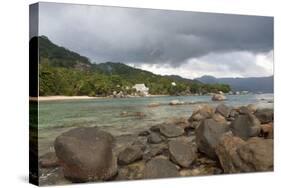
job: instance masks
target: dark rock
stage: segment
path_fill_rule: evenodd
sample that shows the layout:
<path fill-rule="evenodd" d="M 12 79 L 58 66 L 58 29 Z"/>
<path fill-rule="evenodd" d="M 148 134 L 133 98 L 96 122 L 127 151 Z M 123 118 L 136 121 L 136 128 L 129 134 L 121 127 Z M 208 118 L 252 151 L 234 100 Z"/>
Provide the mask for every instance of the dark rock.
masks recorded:
<path fill-rule="evenodd" d="M 144 178 L 147 179 L 159 178 L 178 177 L 179 175 L 179 173 L 177 168 L 175 164 L 174 164 L 168 160 L 163 158 L 154 158 L 146 163 L 144 171 Z"/>
<path fill-rule="evenodd" d="M 166 137 L 170 138 L 175 137 L 176 137 L 180 136 L 184 134 L 184 129 L 176 126 L 174 125 L 168 124 L 164 124 L 160 126 L 160 133 Z"/>
<path fill-rule="evenodd" d="M 226 135 L 221 138 L 219 143 L 216 148 L 216 152 L 218 156 L 220 163 L 223 168 L 225 173 L 235 173 L 246 172 L 269 171 L 273 170 L 273 139 L 266 139 L 255 137 L 251 138 L 247 141 L 243 141 L 240 137 L 234 137 L 230 135 Z"/>
<path fill-rule="evenodd" d="M 160 125 L 155 125 L 150 127 L 150 131 L 155 132 L 160 132 Z"/>
<path fill-rule="evenodd" d="M 217 106 L 215 113 L 219 113 L 220 114 L 226 118 L 229 117 L 230 111 L 231 113 L 231 108 L 230 108 L 227 106 L 223 104 L 221 104 Z"/>
<path fill-rule="evenodd" d="M 273 122 L 273 118 L 274 114 L 273 113 L 273 109 L 260 109 L 256 111 L 255 115 L 259 120 L 262 124 L 266 124 L 267 123 Z"/>
<path fill-rule="evenodd" d="M 119 153 L 118 160 L 118 164 L 122 165 L 126 165 L 136 161 L 142 159 L 143 153 L 142 149 L 138 146 L 129 146 Z"/>
<path fill-rule="evenodd" d="M 196 157 L 196 149 L 193 148 L 192 143 L 188 142 L 187 141 L 182 139 L 183 140 L 173 140 L 168 143 L 169 152 L 171 160 L 175 163 L 183 167 L 188 167 L 195 161 Z"/>
<path fill-rule="evenodd" d="M 152 103 L 148 104 L 148 107 L 157 107 L 161 105 L 160 103 Z"/>
<path fill-rule="evenodd" d="M 143 131 L 142 131 L 137 135 L 140 136 L 147 136 L 151 133 L 149 131 L 145 130 Z"/>
<path fill-rule="evenodd" d="M 215 121 L 212 119 L 207 119 L 203 121 L 202 121 L 200 125 L 196 130 L 196 143 L 198 148 L 200 152 L 204 153 L 211 158 L 216 158 L 215 149 L 216 146 L 219 140 L 222 135 L 230 130 L 228 125 L 224 123 L 219 123 Z"/>
<path fill-rule="evenodd" d="M 274 134 L 273 129 L 273 124 L 271 123 L 267 123 L 269 124 L 262 124 L 261 127 L 261 131 L 260 136 L 265 138 L 266 139 L 273 139 Z"/>
<path fill-rule="evenodd" d="M 157 133 L 151 133 L 147 138 L 147 142 L 151 144 L 158 144 L 158 143 L 162 142 L 162 140 L 161 136 Z"/>
<path fill-rule="evenodd" d="M 140 139 L 138 139 L 136 140 L 132 143 L 133 148 L 135 146 L 140 147 L 143 152 L 146 148 L 146 140 Z"/>
<path fill-rule="evenodd" d="M 236 118 L 239 114 L 239 113 L 236 109 L 232 109 L 230 112 L 229 117 Z"/>
<path fill-rule="evenodd" d="M 56 154 L 53 152 L 49 152 L 40 157 L 39 162 L 40 167 L 43 168 L 53 168 L 59 166 L 59 164 Z"/>
<path fill-rule="evenodd" d="M 246 114 L 244 115 L 240 115 L 233 121 L 232 122 L 230 126 L 232 131 L 234 135 L 246 140 L 251 137 L 258 136 L 260 132 L 260 123 L 258 119 L 255 116 L 251 114 Z"/>
<path fill-rule="evenodd" d="M 113 155 L 112 148 L 113 137 L 109 133 L 102 131 L 95 127 L 90 127 L 88 128 L 76 128 L 64 133 L 57 137 L 54 144 L 57 157 L 58 157 L 60 165 L 63 167 L 64 175 L 66 178 L 74 182 L 79 182 L 96 181 L 107 180 L 113 177 L 117 172 L 117 162 L 115 156 Z"/>
<path fill-rule="evenodd" d="M 146 162 L 147 161 L 151 159 L 156 156 L 164 154 L 165 150 L 169 150 L 168 149 L 166 145 L 159 144 L 161 145 L 154 145 L 149 148 L 148 151 L 147 150 L 143 156 L 143 158 Z"/>

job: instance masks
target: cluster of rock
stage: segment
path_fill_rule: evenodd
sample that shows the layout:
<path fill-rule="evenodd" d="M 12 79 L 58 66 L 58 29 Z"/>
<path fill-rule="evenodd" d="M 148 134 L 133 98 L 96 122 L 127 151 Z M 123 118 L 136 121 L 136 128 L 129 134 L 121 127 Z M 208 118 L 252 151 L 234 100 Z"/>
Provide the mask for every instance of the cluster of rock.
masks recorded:
<path fill-rule="evenodd" d="M 64 177 L 72 182 L 142 179 L 185 176 L 206 175 L 226 173 L 231 173 L 265 171 L 269 171 L 273 170 L 273 110 L 269 109 L 257 110 L 253 104 L 246 107 L 234 108 L 221 104 L 214 108 L 208 105 L 204 105 L 197 109 L 193 113 L 188 119 L 175 122 L 166 123 L 152 126 L 148 130 L 144 130 L 136 135 L 132 135 L 128 137 L 114 137 L 110 134 L 95 127 L 73 129 L 57 137 L 54 144 L 55 150 L 55 154 L 47 154 L 50 156 L 43 157 L 40 161 L 41 168 L 51 168 L 58 167 L 62 169 L 62 173 Z"/>

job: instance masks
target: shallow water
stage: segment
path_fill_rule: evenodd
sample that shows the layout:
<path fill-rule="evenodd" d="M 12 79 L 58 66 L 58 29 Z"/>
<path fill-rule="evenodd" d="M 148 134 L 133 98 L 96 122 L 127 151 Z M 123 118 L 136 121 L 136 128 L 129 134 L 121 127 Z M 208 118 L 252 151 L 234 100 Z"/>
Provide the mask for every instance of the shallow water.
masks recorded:
<path fill-rule="evenodd" d="M 56 136 L 72 128 L 82 126 L 99 126 L 115 135 L 126 134 L 133 133 L 146 127 L 167 121 L 174 117 L 186 117 L 190 116 L 194 109 L 198 108 L 199 104 L 206 103 L 216 106 L 221 102 L 211 102 L 211 96 L 163 96 L 159 97 L 130 98 L 114 99 L 96 99 L 60 101 L 45 101 L 39 103 L 39 130 L 38 134 L 39 150 L 39 156 L 49 151 L 53 151 L 53 142 Z M 224 103 L 233 107 L 251 104 L 255 104 L 260 108 L 273 108 L 273 103 L 269 103 L 269 101 L 273 101 L 273 94 L 250 94 L 248 95 L 229 95 Z M 167 104 L 172 100 L 180 100 L 189 104 L 172 106 Z M 151 103 L 160 103 L 161 105 L 157 107 L 147 107 Z M 132 115 L 137 112 L 141 112 L 146 115 L 142 117 Z M 127 116 L 122 116 L 121 113 L 127 113 Z"/>

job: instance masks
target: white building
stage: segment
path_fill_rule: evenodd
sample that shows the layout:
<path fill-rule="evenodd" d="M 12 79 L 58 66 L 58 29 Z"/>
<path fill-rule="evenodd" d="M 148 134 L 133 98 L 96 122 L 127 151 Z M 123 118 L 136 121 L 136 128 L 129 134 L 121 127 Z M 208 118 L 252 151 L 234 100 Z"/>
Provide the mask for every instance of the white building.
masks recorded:
<path fill-rule="evenodd" d="M 136 89 L 136 90 L 140 95 L 147 96 L 149 93 L 149 88 L 144 85 L 146 84 L 136 84 L 131 88 L 135 89 Z"/>
<path fill-rule="evenodd" d="M 176 86 L 176 83 L 175 82 L 171 82 L 172 87 L 173 86 Z"/>

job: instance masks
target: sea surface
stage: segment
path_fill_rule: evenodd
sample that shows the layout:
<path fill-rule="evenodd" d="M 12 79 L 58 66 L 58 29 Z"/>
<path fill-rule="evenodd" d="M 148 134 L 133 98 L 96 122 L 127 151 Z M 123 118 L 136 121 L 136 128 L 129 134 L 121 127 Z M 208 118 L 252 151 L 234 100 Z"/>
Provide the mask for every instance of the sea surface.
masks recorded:
<path fill-rule="evenodd" d="M 130 134 L 150 126 L 168 121 L 172 118 L 189 117 L 192 113 L 199 105 L 208 104 L 216 106 L 222 102 L 214 102 L 211 100 L 211 96 L 161 96 L 159 97 L 144 97 L 128 98 L 114 99 L 110 98 L 96 99 L 68 100 L 54 101 L 43 101 L 39 103 L 39 128 L 38 133 L 39 155 L 40 156 L 50 151 L 53 151 L 53 142 L 58 135 L 72 128 L 84 126 L 98 126 L 110 132 L 114 135 Z M 251 104 L 255 104 L 259 108 L 273 108 L 273 94 L 248 94 L 246 95 L 228 95 L 227 100 L 223 102 L 227 105 L 235 107 Z M 187 103 L 188 104 L 171 106 L 169 102 L 173 100 L 179 100 Z M 147 106 L 152 103 L 160 103 L 161 105 L 157 107 L 149 107 Z M 135 115 L 137 114 L 141 114 L 141 116 Z"/>

